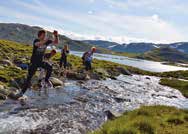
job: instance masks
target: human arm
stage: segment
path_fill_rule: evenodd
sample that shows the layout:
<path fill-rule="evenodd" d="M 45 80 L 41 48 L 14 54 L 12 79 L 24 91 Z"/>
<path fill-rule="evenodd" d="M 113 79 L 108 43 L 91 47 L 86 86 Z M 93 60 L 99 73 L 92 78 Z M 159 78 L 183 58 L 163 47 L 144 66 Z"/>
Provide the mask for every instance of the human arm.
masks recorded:
<path fill-rule="evenodd" d="M 53 35 L 54 33 L 54 37 L 53 44 L 56 45 L 59 43 L 58 32 L 59 31 L 54 30 Z"/>

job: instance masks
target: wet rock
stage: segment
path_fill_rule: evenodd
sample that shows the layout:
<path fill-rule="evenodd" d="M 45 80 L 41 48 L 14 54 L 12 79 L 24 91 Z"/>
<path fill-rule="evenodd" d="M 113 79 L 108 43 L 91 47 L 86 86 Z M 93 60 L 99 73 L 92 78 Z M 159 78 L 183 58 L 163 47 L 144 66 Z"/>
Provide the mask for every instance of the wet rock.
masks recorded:
<path fill-rule="evenodd" d="M 75 79 L 76 77 L 76 73 L 74 72 L 67 72 L 67 78 L 71 79 Z"/>
<path fill-rule="evenodd" d="M 67 72 L 67 78 L 74 80 L 85 80 L 86 78 L 86 74 L 82 73 L 72 72 Z"/>
<path fill-rule="evenodd" d="M 117 103 L 127 102 L 131 102 L 131 100 L 129 99 L 127 99 L 115 97 L 116 98 L 114 98 Z"/>
<path fill-rule="evenodd" d="M 6 87 L 2 86 L 0 88 L 0 94 L 3 95 L 7 96 L 8 94 L 8 90 L 4 88 Z"/>
<path fill-rule="evenodd" d="M 0 100 L 6 100 L 8 98 L 6 96 L 0 93 Z M 0 103 L 1 103 L 1 102 L 0 101 Z"/>
<path fill-rule="evenodd" d="M 3 85 L 0 85 L 0 100 L 5 100 L 6 99 L 6 95 L 5 88 Z"/>
<path fill-rule="evenodd" d="M 111 76 L 109 77 L 113 80 L 117 80 L 117 78 L 113 76 Z"/>
<path fill-rule="evenodd" d="M 81 80 L 80 80 L 76 83 L 80 84 L 84 84 L 85 82 Z"/>
<path fill-rule="evenodd" d="M 76 78 L 78 80 L 83 80 L 87 79 L 87 75 L 83 73 L 77 73 Z M 90 78 L 89 77 L 89 79 L 90 79 Z"/>
<path fill-rule="evenodd" d="M 17 100 L 18 98 L 18 96 L 17 98 L 16 93 L 12 92 L 11 92 L 7 95 L 10 99 Z"/>
<path fill-rule="evenodd" d="M 24 84 L 25 80 L 24 78 L 16 78 L 18 79 L 14 79 L 10 81 L 10 86 L 12 87 L 19 88 Z"/>
<path fill-rule="evenodd" d="M 150 77 L 146 77 L 146 79 L 151 80 L 151 78 Z"/>
<path fill-rule="evenodd" d="M 64 84 L 62 81 L 54 77 L 50 77 L 50 79 L 49 79 L 52 83 L 54 87 L 61 86 L 65 85 Z"/>
<path fill-rule="evenodd" d="M 9 91 L 16 93 L 20 92 L 19 91 L 19 89 L 14 87 L 9 87 Z"/>
<path fill-rule="evenodd" d="M 128 70 L 122 67 L 118 67 L 116 68 L 121 74 L 126 75 L 132 75 Z"/>
<path fill-rule="evenodd" d="M 55 89 L 62 89 L 64 87 L 60 86 L 56 86 L 58 87 L 55 87 Z"/>
<path fill-rule="evenodd" d="M 76 98 L 75 99 L 75 100 L 80 101 L 84 103 L 88 102 L 89 100 L 86 98 L 82 97 L 78 97 Z"/>
<path fill-rule="evenodd" d="M 114 120 L 116 118 L 121 116 L 123 114 L 119 113 L 115 112 L 115 111 L 114 111 L 109 110 L 105 111 L 105 114 L 107 118 L 107 120 Z"/>

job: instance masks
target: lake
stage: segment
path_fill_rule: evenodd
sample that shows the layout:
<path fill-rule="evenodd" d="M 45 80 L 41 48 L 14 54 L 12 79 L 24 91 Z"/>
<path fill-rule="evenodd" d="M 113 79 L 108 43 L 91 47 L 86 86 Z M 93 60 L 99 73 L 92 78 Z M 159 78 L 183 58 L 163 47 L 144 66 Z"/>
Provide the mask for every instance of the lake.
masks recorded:
<path fill-rule="evenodd" d="M 95 55 L 94 53 L 94 58 L 101 60 L 104 60 L 113 62 L 126 65 L 138 68 L 144 70 L 154 72 L 164 72 L 173 71 L 184 70 L 188 70 L 188 68 L 182 67 L 173 66 L 169 65 L 165 65 L 160 62 L 157 62 L 146 60 L 137 59 L 133 58 L 129 58 L 124 56 L 120 56 L 105 54 L 100 54 L 96 53 Z M 72 51 L 71 50 L 71 54 L 81 57 L 83 53 L 84 52 Z"/>

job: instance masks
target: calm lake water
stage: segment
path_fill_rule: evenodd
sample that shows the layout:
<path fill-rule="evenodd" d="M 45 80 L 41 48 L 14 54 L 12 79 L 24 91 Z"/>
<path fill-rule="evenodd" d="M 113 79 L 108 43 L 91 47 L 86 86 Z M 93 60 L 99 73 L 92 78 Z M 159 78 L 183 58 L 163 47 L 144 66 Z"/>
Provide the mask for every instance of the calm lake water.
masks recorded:
<path fill-rule="evenodd" d="M 138 68 L 144 70 L 154 72 L 162 72 L 173 71 L 184 70 L 188 70 L 188 68 L 183 67 L 179 67 L 167 65 L 162 64 L 161 62 L 157 62 L 145 60 L 138 59 L 125 57 L 123 56 L 118 56 L 106 54 L 100 54 L 96 53 L 98 54 L 94 54 L 94 58 L 101 60 L 104 60 L 113 62 L 126 65 Z M 82 57 L 83 52 L 71 51 L 71 54 Z"/>

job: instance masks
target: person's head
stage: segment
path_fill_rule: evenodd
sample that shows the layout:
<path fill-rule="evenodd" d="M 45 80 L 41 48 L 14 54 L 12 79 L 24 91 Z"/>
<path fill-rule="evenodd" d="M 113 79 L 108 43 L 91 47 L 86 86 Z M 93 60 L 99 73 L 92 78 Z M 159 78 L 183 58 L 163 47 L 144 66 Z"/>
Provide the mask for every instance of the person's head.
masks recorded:
<path fill-rule="evenodd" d="M 38 38 L 42 40 L 44 40 L 46 35 L 46 31 L 44 30 L 40 30 L 38 33 Z"/>
<path fill-rule="evenodd" d="M 67 50 L 65 51 L 69 50 L 67 43 L 65 46 L 64 44 L 64 50 Z"/>
<path fill-rule="evenodd" d="M 51 52 L 51 56 L 54 56 L 56 54 L 56 50 L 54 48 Z"/>
<path fill-rule="evenodd" d="M 92 53 L 96 52 L 96 47 L 92 47 L 91 49 Z"/>

